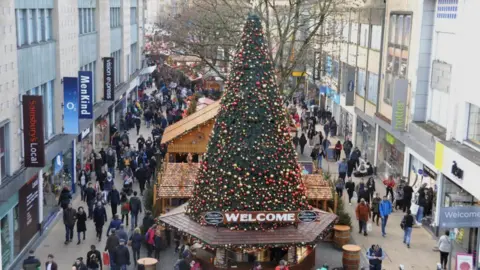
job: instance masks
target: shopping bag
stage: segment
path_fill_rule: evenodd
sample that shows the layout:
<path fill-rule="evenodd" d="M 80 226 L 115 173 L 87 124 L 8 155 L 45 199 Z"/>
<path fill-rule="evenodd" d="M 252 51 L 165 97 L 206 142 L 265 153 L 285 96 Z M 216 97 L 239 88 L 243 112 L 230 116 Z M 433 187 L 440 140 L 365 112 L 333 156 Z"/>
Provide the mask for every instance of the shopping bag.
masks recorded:
<path fill-rule="evenodd" d="M 110 260 L 109 253 L 107 252 L 103 252 L 103 264 L 106 266 L 110 265 Z"/>
<path fill-rule="evenodd" d="M 420 206 L 415 203 L 412 203 L 411 208 L 410 206 L 411 213 L 412 215 L 416 215 L 418 211 L 419 207 Z"/>
<path fill-rule="evenodd" d="M 369 222 L 367 224 L 367 232 L 372 232 L 373 228 L 372 229 L 372 224 L 373 223 Z"/>

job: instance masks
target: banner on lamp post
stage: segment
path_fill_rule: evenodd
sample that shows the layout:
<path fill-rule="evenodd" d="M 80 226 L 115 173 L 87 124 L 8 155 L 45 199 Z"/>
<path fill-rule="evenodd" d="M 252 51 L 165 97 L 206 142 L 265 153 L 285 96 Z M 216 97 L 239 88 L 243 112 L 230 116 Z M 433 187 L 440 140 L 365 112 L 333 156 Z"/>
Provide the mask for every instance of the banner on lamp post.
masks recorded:
<path fill-rule="evenodd" d="M 80 99 L 79 100 L 80 107 L 79 112 L 79 119 L 93 119 L 93 73 L 90 71 L 79 71 L 78 74 L 79 87 L 78 88 L 80 93 L 79 94 Z"/>
<path fill-rule="evenodd" d="M 77 135 L 79 132 L 79 98 L 78 83 L 78 79 L 73 77 L 63 77 L 64 95 L 64 134 L 73 134 Z"/>
<path fill-rule="evenodd" d="M 24 163 L 25 167 L 38 167 L 43 168 L 45 165 L 45 153 L 44 136 L 43 113 L 43 107 L 42 96 L 34 96 L 24 95 L 22 103 L 23 108 L 23 121 L 24 129 L 23 127 L 24 143 Z"/>
<path fill-rule="evenodd" d="M 394 85 L 394 89 L 392 103 L 392 116 L 391 121 L 392 125 L 392 129 L 398 131 L 404 131 L 406 123 L 406 111 L 408 92 L 408 80 L 404 79 L 396 79 Z"/>
<path fill-rule="evenodd" d="M 114 75 L 114 58 L 110 57 L 105 57 L 107 58 L 103 58 L 103 65 L 104 93 L 104 100 L 113 101 L 115 100 L 114 94 L 115 90 Z"/>

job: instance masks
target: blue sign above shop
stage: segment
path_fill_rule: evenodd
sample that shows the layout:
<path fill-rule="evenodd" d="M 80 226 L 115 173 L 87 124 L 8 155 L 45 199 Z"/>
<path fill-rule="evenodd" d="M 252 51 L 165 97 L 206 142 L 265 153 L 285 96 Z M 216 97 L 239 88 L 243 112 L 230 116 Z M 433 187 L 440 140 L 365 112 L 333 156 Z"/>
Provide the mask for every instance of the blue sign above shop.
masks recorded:
<path fill-rule="evenodd" d="M 79 132 L 79 118 L 78 105 L 79 101 L 78 82 L 77 78 L 69 77 L 63 77 L 64 97 L 64 127 L 63 134 L 73 134 L 77 135 Z"/>
<path fill-rule="evenodd" d="M 78 71 L 79 89 L 79 98 L 80 98 L 79 102 L 80 106 L 79 113 L 79 119 L 93 119 L 93 73 L 90 71 Z"/>

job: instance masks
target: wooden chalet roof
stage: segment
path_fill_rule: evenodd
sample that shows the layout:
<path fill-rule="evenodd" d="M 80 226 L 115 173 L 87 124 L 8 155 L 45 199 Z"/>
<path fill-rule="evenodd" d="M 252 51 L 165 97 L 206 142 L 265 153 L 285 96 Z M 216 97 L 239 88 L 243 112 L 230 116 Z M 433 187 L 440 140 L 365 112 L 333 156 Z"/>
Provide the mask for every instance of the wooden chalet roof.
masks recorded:
<path fill-rule="evenodd" d="M 330 186 L 327 181 L 323 181 L 323 176 L 320 174 L 310 174 L 302 176 L 302 180 L 306 188 L 306 194 L 308 199 L 313 200 L 329 200 L 333 198 L 332 191 Z"/>
<path fill-rule="evenodd" d="M 266 232 L 262 231 L 233 231 L 227 228 L 210 226 L 203 226 L 189 218 L 185 213 L 187 203 L 159 217 L 160 221 L 176 228 L 181 231 L 201 240 L 212 246 L 220 246 L 231 245 L 235 246 L 242 245 L 285 245 L 293 243 L 312 243 L 317 241 L 326 231 L 330 230 L 337 217 L 335 214 L 331 214 L 317 209 L 313 209 L 320 214 L 319 222 L 299 223 L 297 229 L 293 226 L 282 227 L 275 230 Z"/>
<path fill-rule="evenodd" d="M 193 184 L 198 171 L 199 163 L 167 163 L 165 171 L 160 175 L 161 179 L 160 184 L 158 187 L 158 198 L 191 198 L 193 191 Z"/>
<path fill-rule="evenodd" d="M 220 108 L 220 100 L 194 113 L 171 125 L 166 128 L 162 138 L 162 143 L 167 143 L 181 135 L 206 122 L 215 118 Z"/>

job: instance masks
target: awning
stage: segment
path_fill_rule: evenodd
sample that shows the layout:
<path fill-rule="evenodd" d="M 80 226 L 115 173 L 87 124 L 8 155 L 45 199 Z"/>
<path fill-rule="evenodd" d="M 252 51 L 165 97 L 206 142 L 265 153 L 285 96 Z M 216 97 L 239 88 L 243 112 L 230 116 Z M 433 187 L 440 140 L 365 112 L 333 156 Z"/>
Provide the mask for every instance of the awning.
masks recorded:
<path fill-rule="evenodd" d="M 156 66 L 149 66 L 151 67 L 147 67 L 143 69 L 142 70 L 140 73 L 140 75 L 144 75 L 151 74 L 156 68 Z"/>

